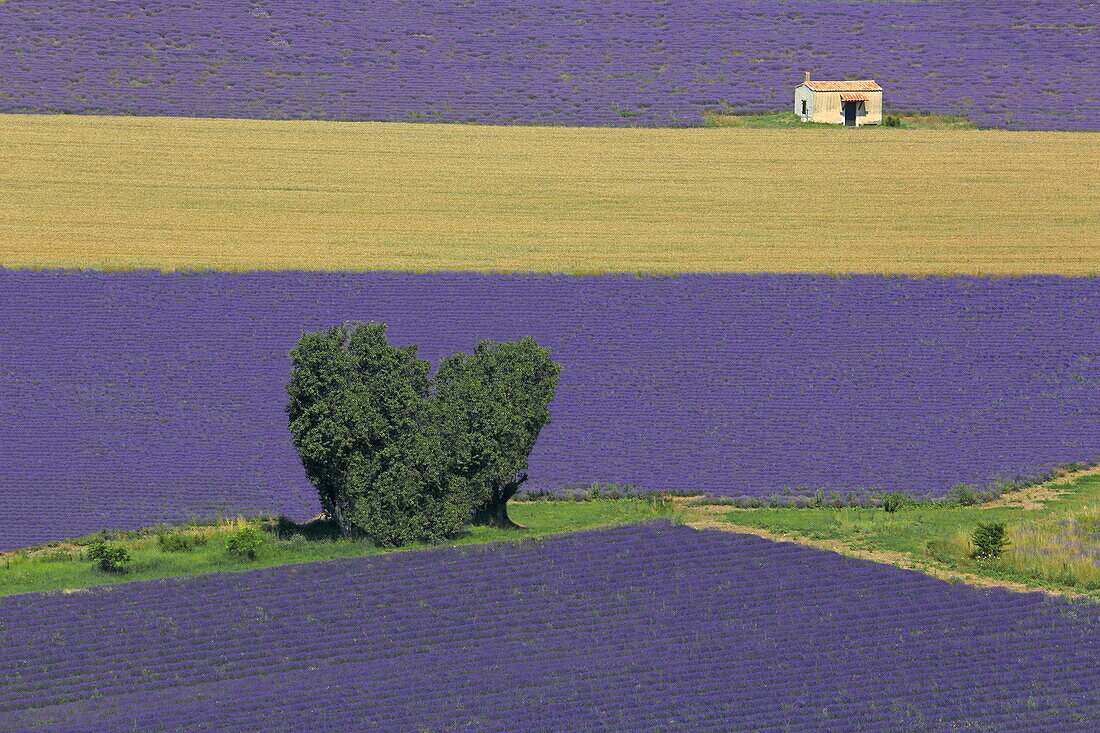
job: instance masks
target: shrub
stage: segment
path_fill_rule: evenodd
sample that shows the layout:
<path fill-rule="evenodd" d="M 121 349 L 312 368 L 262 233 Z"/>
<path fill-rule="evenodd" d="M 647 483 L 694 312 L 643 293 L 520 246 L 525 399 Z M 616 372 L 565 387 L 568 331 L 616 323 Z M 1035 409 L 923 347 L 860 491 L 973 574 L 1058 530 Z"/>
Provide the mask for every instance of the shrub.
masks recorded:
<path fill-rule="evenodd" d="M 971 535 L 971 539 L 975 549 L 971 554 L 972 559 L 989 559 L 998 557 L 1007 545 L 1006 526 L 1004 522 L 995 522 L 991 523 L 979 523 Z"/>
<path fill-rule="evenodd" d="M 885 511 L 889 513 L 895 512 L 907 504 L 907 497 L 901 493 L 891 492 L 885 494 L 882 499 L 882 506 Z"/>
<path fill-rule="evenodd" d="M 901 121 L 899 117 L 890 115 L 886 115 L 883 120 L 884 126 L 889 127 L 900 127 Z"/>
<path fill-rule="evenodd" d="M 158 534 L 158 544 L 161 550 L 167 552 L 182 552 L 189 551 L 198 546 L 205 544 L 206 538 L 202 536 L 191 536 L 182 534 L 170 533 Z"/>
<path fill-rule="evenodd" d="M 255 559 L 257 550 L 262 546 L 264 539 L 260 532 L 255 527 L 245 527 L 230 535 L 227 541 L 227 551 L 232 554 L 245 555 L 251 560 Z"/>
<path fill-rule="evenodd" d="M 966 506 L 970 506 L 978 504 L 981 498 L 978 493 L 974 488 L 966 484 L 961 483 L 956 485 L 948 492 L 948 499 L 961 505 Z"/>
<path fill-rule="evenodd" d="M 125 548 L 113 545 L 100 541 L 90 545 L 87 551 L 88 558 L 97 562 L 100 569 L 106 572 L 125 572 L 125 564 L 131 561 L 131 557 Z"/>

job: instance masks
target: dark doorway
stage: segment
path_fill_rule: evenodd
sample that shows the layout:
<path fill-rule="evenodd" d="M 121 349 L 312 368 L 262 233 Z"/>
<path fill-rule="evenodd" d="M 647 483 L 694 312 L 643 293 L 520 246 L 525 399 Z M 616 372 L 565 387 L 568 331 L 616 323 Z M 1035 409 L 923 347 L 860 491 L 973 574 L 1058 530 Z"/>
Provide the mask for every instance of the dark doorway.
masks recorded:
<path fill-rule="evenodd" d="M 856 126 L 856 117 L 858 102 L 852 101 L 845 101 L 843 105 L 844 124 L 847 126 Z"/>

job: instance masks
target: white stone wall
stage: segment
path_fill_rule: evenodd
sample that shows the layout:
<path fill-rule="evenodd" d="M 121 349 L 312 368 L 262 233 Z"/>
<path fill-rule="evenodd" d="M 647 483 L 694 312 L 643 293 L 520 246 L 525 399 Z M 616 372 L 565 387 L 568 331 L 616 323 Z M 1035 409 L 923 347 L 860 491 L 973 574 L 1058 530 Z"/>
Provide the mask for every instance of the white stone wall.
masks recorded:
<path fill-rule="evenodd" d="M 865 110 L 865 115 L 857 120 L 859 124 L 881 124 L 882 120 L 882 92 L 867 92 L 868 101 L 864 103 Z"/>
<path fill-rule="evenodd" d="M 802 122 L 812 121 L 814 110 L 813 102 L 814 98 L 814 94 L 803 84 L 795 88 L 795 113 L 799 115 Z M 806 114 L 802 114 L 802 103 L 806 102 Z"/>

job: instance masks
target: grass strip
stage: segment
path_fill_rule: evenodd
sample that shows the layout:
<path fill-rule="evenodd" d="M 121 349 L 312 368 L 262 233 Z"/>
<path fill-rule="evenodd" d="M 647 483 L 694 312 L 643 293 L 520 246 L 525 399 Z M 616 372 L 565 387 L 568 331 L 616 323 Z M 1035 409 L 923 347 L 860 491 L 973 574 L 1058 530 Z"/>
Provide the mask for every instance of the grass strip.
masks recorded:
<path fill-rule="evenodd" d="M 301 534 L 281 540 L 272 532 L 277 522 L 269 517 L 237 517 L 204 524 L 159 525 L 134 531 L 106 533 L 111 545 L 125 548 L 132 559 L 123 572 L 103 572 L 87 555 L 89 545 L 104 538 L 105 533 L 0 554 L 0 596 L 47 591 L 75 591 L 83 588 L 167 577 L 195 575 L 426 548 L 422 543 L 395 549 L 379 549 L 367 540 L 311 537 Z M 615 500 L 510 502 L 510 517 L 526 528 L 514 530 L 472 526 L 461 536 L 452 539 L 447 545 L 483 544 L 662 518 L 676 519 L 676 512 L 668 501 L 629 498 Z M 253 560 L 227 552 L 229 538 L 248 526 L 260 530 L 265 540 Z"/>
<path fill-rule="evenodd" d="M 867 507 L 768 508 L 723 510 L 717 518 L 726 524 L 758 528 L 790 539 L 835 540 L 857 550 L 882 553 L 886 559 L 903 558 L 907 565 L 922 565 L 1063 592 L 1068 591 L 1100 599 L 1100 472 L 1093 468 L 1058 484 L 1049 484 L 1038 500 L 1014 501 L 1010 494 L 1001 500 L 972 506 L 945 504 L 905 504 L 893 512 Z M 971 536 L 979 523 L 1005 522 L 1010 544 L 999 558 L 974 559 Z"/>

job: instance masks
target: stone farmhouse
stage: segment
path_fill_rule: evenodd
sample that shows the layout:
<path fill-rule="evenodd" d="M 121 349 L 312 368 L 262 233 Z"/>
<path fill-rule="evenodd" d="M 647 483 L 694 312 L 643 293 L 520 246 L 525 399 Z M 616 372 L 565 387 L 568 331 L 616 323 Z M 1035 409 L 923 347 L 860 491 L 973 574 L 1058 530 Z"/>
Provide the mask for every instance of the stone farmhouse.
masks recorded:
<path fill-rule="evenodd" d="M 805 72 L 805 80 L 795 88 L 795 110 L 803 122 L 815 122 L 858 126 L 870 124 L 880 124 L 882 120 L 882 88 L 873 80 L 816 81 L 810 79 L 810 72 Z"/>

